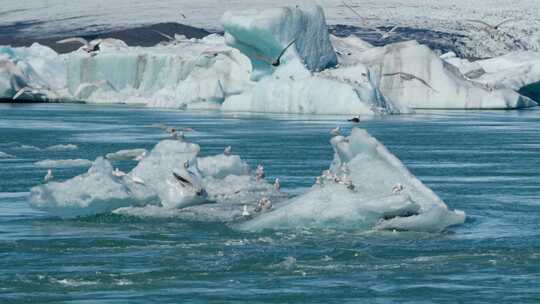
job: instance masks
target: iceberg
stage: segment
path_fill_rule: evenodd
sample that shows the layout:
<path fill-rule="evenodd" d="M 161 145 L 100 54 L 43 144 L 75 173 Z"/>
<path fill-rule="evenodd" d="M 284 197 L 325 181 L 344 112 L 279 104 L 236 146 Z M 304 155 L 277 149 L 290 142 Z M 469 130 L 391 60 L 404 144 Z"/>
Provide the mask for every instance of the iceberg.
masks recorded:
<path fill-rule="evenodd" d="M 444 61 L 426 46 L 418 44 L 415 40 L 387 45 L 380 48 L 371 48 L 357 56 L 358 61 L 369 67 L 377 82 L 379 88 L 385 97 L 402 106 L 417 109 L 516 109 L 536 106 L 535 102 L 509 89 L 490 89 L 480 84 L 467 80 L 458 69 Z M 422 79 L 426 84 L 416 79 L 404 79 L 398 73 L 406 73 Z"/>
<path fill-rule="evenodd" d="M 536 101 L 540 101 L 540 53 L 531 51 L 525 51 L 521 52 L 513 52 L 502 56 L 470 62 L 469 60 L 458 58 L 457 57 L 444 59 L 455 66 L 465 75 L 469 75 L 473 74 L 471 78 L 475 81 L 492 89 L 501 89 L 499 88 L 511 89 L 531 98 Z"/>
<path fill-rule="evenodd" d="M 60 217 L 71 217 L 93 215 L 108 212 L 117 208 L 135 205 L 146 205 L 157 201 L 157 197 L 154 192 L 148 190 L 143 186 L 125 179 L 119 178 L 113 175 L 113 167 L 108 161 L 102 158 L 98 158 L 93 164 L 91 168 L 85 173 L 63 182 L 52 182 L 31 188 L 29 201 L 32 207 Z"/>
<path fill-rule="evenodd" d="M 237 204 L 256 204 L 258 197 L 277 195 L 272 185 L 263 180 L 256 180 L 250 173 L 249 166 L 236 155 L 219 155 L 204 157 L 197 157 L 200 150 L 199 145 L 178 140 L 161 140 L 128 174 L 114 169 L 109 160 L 101 157 L 90 163 L 92 167 L 85 173 L 63 182 L 51 182 L 31 188 L 30 201 L 33 207 L 59 217 L 77 217 L 110 212 L 123 208 L 121 212 L 132 213 L 148 212 L 166 214 L 175 214 L 175 210 L 186 209 L 183 214 L 193 214 L 193 212 L 213 213 L 215 217 L 223 218 L 225 213 L 217 211 L 225 208 L 230 216 L 239 216 L 241 209 Z M 193 179 L 202 185 L 202 193 L 191 187 L 182 186 L 173 173 L 179 173 L 185 170 L 185 163 L 189 164 L 189 173 Z M 48 161 L 47 166 L 55 165 Z"/>
<path fill-rule="evenodd" d="M 225 38 L 228 45 L 238 49 L 249 58 L 253 67 L 251 78 L 258 81 L 262 76 L 272 74 L 273 66 L 267 62 L 263 61 L 261 57 L 277 59 L 281 52 L 289 43 L 293 42 L 292 46 L 288 49 L 283 58 L 282 62 L 287 62 L 293 58 L 301 61 L 309 71 L 315 72 L 337 65 L 337 58 L 330 40 L 323 10 L 320 6 L 309 6 L 301 7 L 297 6 L 263 10 L 229 11 L 225 13 L 222 19 L 222 23 L 225 30 Z"/>
<path fill-rule="evenodd" d="M 334 150 L 334 159 L 330 168 L 308 192 L 281 204 L 279 208 L 239 225 L 239 230 L 258 231 L 265 229 L 327 228 L 397 230 L 425 232 L 438 232 L 450 226 L 464 223 L 465 213 L 458 210 L 450 210 L 438 196 L 407 170 L 407 168 L 379 142 L 362 129 L 354 128 L 349 137 L 337 136 L 332 138 L 331 143 Z M 400 185 L 396 192 L 396 185 Z"/>
<path fill-rule="evenodd" d="M 97 158 L 87 172 L 65 181 L 53 181 L 31 188 L 29 199 L 32 207 L 64 218 L 110 213 L 141 217 L 170 217 L 193 221 L 208 221 L 223 222 L 241 230 L 256 231 L 267 229 L 325 228 L 370 230 L 374 229 L 437 232 L 464 222 L 466 213 L 458 210 L 450 210 L 441 199 L 406 169 L 404 165 L 381 144 L 364 130 L 355 127 L 349 137 L 335 136 L 331 141 L 334 151 L 334 158 L 330 167 L 307 192 L 290 199 L 287 193 L 282 193 L 271 184 L 251 172 L 248 164 L 237 155 L 220 154 L 211 156 L 199 157 L 200 145 L 179 140 L 161 140 L 128 174 L 114 169 L 110 161 L 102 157 Z M 186 184 L 174 174 L 182 176 L 189 174 L 192 185 L 200 185 L 202 191 Z M 265 202 L 272 205 L 264 207 Z"/>

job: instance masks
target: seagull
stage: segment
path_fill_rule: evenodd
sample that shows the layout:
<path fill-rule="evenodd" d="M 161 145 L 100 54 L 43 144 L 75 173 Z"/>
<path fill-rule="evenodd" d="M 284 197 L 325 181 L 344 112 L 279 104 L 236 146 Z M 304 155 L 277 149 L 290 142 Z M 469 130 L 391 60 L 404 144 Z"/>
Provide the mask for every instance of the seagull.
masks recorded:
<path fill-rule="evenodd" d="M 138 184 L 144 185 L 146 183 L 139 177 L 134 175 L 132 176 L 131 177 L 132 181 Z"/>
<path fill-rule="evenodd" d="M 356 15 L 362 20 L 365 20 L 366 18 L 356 11 L 353 7 L 349 5 L 344 1 L 342 1 L 343 5 L 353 12 Z"/>
<path fill-rule="evenodd" d="M 36 87 L 30 86 L 26 86 L 19 89 L 16 93 L 12 98 L 12 100 L 16 100 L 17 99 L 24 94 L 27 93 L 46 95 L 48 94 L 46 93 L 50 93 L 58 97 L 58 93 L 54 92 L 50 88 L 42 86 Z"/>
<path fill-rule="evenodd" d="M 228 147 L 225 147 L 223 154 L 227 156 L 231 155 L 232 151 L 232 147 L 230 146 L 226 146 Z"/>
<path fill-rule="evenodd" d="M 341 130 L 339 126 L 337 126 L 337 127 L 331 130 L 330 133 L 333 136 L 339 136 L 341 133 L 340 134 Z"/>
<path fill-rule="evenodd" d="M 282 57 L 290 46 L 291 46 L 295 43 L 297 39 L 296 38 L 287 44 L 287 45 L 280 53 L 278 57 L 275 59 L 268 57 L 262 54 L 256 54 L 255 57 L 260 60 L 265 62 L 275 67 L 278 67 L 281 63 L 281 59 Z"/>
<path fill-rule="evenodd" d="M 397 194 L 401 192 L 402 190 L 403 192 L 404 186 L 402 184 L 398 183 L 397 184 L 393 186 L 392 191 L 392 193 Z"/>
<path fill-rule="evenodd" d="M 474 20 L 465 20 L 472 23 L 476 23 L 481 24 L 485 26 L 484 29 L 488 30 L 497 31 L 503 25 L 507 23 L 512 22 L 518 21 L 518 19 L 508 19 L 501 22 L 497 24 L 493 25 L 488 23 L 481 20 L 476 20 L 472 19 Z"/>
<path fill-rule="evenodd" d="M 12 100 L 15 100 L 25 93 L 28 92 L 32 93 L 33 91 L 34 90 L 29 87 L 24 87 L 22 88 L 16 92 L 16 93 L 12 98 Z"/>
<path fill-rule="evenodd" d="M 398 26 L 394 26 L 388 31 L 384 31 L 380 30 L 377 28 L 372 28 L 380 35 L 381 35 L 378 41 L 384 40 L 394 35 L 400 35 L 397 33 L 395 33 L 395 30 L 400 27 Z"/>
<path fill-rule="evenodd" d="M 279 192 L 281 188 L 280 182 L 279 178 L 276 178 L 274 184 L 274 189 Z"/>
<path fill-rule="evenodd" d="M 160 35 L 161 36 L 167 39 L 169 43 L 170 42 L 173 43 L 177 41 L 178 40 L 173 37 L 160 31 L 156 30 L 151 30 L 153 31 Z"/>
<path fill-rule="evenodd" d="M 247 205 L 244 205 L 243 208 L 242 215 L 243 217 L 247 217 L 251 215 L 250 214 L 247 209 Z"/>
<path fill-rule="evenodd" d="M 67 38 L 62 40 L 60 40 L 55 43 L 61 44 L 77 42 L 82 44 L 83 46 L 83 50 L 88 53 L 94 53 L 100 50 L 100 45 L 102 41 L 101 39 L 94 40 L 90 42 L 83 38 L 79 37 L 75 37 L 71 38 Z"/>
<path fill-rule="evenodd" d="M 147 153 L 146 151 L 143 151 L 140 155 L 136 156 L 134 160 L 136 161 L 140 161 L 146 157 Z"/>
<path fill-rule="evenodd" d="M 322 185 L 322 180 L 320 176 L 317 176 L 316 179 L 316 183 L 315 181 L 316 185 Z"/>
<path fill-rule="evenodd" d="M 82 95 L 84 90 L 91 87 L 96 87 L 94 88 L 98 89 L 102 86 L 107 85 L 114 91 L 116 92 L 118 91 L 109 81 L 105 80 L 96 80 L 98 81 L 87 82 L 81 83 L 77 88 L 75 92 L 72 96 L 78 98 L 83 98 Z"/>
<path fill-rule="evenodd" d="M 398 76 L 404 81 L 410 81 L 415 79 L 417 80 L 432 90 L 436 92 L 439 92 L 436 90 L 431 86 L 424 80 L 412 74 L 401 72 L 396 72 L 394 73 L 387 73 L 382 75 L 383 77 L 390 76 L 390 77 L 394 76 Z"/>
<path fill-rule="evenodd" d="M 126 173 L 122 171 L 121 171 L 117 168 L 116 167 L 112 174 L 114 176 L 118 177 L 122 177 L 126 176 Z"/>
<path fill-rule="evenodd" d="M 354 116 L 354 117 L 347 120 L 347 121 L 357 123 L 361 122 L 360 121 L 360 117 L 361 116 L 358 115 Z"/>
<path fill-rule="evenodd" d="M 44 181 L 47 182 L 53 179 L 54 177 L 51 169 L 48 169 L 47 173 L 44 177 Z"/>
<path fill-rule="evenodd" d="M 257 206 L 254 211 L 257 212 L 259 212 L 263 210 L 268 210 L 272 208 L 272 204 L 270 200 L 266 197 L 262 197 L 258 202 Z"/>
<path fill-rule="evenodd" d="M 189 162 L 185 161 L 183 165 L 183 169 L 179 172 L 174 172 L 172 173 L 175 178 L 180 184 L 183 187 L 190 187 L 194 188 L 196 194 L 199 196 L 203 195 L 205 192 L 204 187 L 203 189 L 202 184 L 198 177 L 192 172 L 188 170 L 189 166 Z"/>
<path fill-rule="evenodd" d="M 185 139 L 184 132 L 180 131 L 181 132 L 173 132 L 172 134 L 172 138 L 180 141 L 184 141 Z"/>
<path fill-rule="evenodd" d="M 265 178 L 265 174 L 263 165 L 261 164 L 259 164 L 256 169 L 256 180 L 258 181 Z"/>

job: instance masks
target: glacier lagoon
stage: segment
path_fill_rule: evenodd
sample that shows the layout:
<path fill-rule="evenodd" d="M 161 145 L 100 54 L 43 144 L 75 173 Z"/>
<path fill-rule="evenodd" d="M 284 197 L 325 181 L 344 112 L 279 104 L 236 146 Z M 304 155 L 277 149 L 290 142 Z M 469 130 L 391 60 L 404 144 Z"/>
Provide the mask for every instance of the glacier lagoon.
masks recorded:
<path fill-rule="evenodd" d="M 151 125 L 163 123 L 197 130 L 186 134 L 187 139 L 200 145 L 202 156 L 219 154 L 227 144 L 253 168 L 260 162 L 264 164 L 268 181 L 279 177 L 285 194 L 296 196 L 307 191 L 321 171 L 327 169 L 332 159 L 329 130 L 340 124 L 348 135 L 352 127 L 342 116 L 266 115 L 164 110 L 132 107 L 62 104 L 2 104 L 0 108 L 0 152 L 0 253 L 0 299 L 4 302 L 52 302 L 133 303 L 153 301 L 172 302 L 350 302 L 454 302 L 466 299 L 477 302 L 537 302 L 540 297 L 537 287 L 540 282 L 540 248 L 538 203 L 539 193 L 540 111 L 536 109 L 521 111 L 418 112 L 414 115 L 374 117 L 360 124 L 402 161 L 410 171 L 445 201 L 449 208 L 467 212 L 467 222 L 438 233 L 423 233 L 327 228 L 292 229 L 242 232 L 222 223 L 148 216 L 143 218 L 109 213 L 73 219 L 59 219 L 29 207 L 28 189 L 41 183 L 47 169 L 35 164 L 47 160 L 72 160 L 53 169 L 56 180 L 66 180 L 87 171 L 84 161 L 121 150 L 143 148 L 149 150 L 168 135 Z M 120 160 L 114 164 L 127 171 L 136 165 L 133 160 Z"/>

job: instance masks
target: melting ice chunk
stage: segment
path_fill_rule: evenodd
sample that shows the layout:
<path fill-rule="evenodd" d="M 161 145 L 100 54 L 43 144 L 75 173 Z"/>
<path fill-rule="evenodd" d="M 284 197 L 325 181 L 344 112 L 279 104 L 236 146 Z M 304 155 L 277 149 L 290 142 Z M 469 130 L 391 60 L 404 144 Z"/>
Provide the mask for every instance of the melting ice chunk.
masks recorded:
<path fill-rule="evenodd" d="M 440 231 L 449 226 L 463 223 L 465 219 L 465 212 L 449 210 L 440 198 L 407 170 L 405 166 L 380 143 L 364 130 L 355 127 L 349 137 L 335 136 L 331 141 L 335 154 L 330 170 L 321 178 L 322 182 L 313 186 L 308 192 L 285 203 L 279 208 L 240 225 L 240 230 L 285 229 L 311 227 L 317 228 L 326 227 L 361 229 L 390 229 L 433 232 Z M 403 190 L 394 194 L 392 188 L 398 183 L 403 186 Z"/>

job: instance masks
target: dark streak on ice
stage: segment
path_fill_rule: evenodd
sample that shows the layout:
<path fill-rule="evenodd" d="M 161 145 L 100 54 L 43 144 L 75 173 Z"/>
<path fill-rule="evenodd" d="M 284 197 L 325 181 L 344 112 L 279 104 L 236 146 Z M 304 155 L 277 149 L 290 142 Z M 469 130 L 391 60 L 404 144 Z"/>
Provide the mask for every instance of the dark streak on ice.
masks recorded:
<path fill-rule="evenodd" d="M 27 30 L 30 28 L 39 28 L 40 22 L 34 21 L 24 21 L 15 23 L 8 25 L 0 26 L 0 45 L 23 46 L 29 46 L 35 42 L 48 46 L 60 53 L 65 53 L 73 51 L 79 48 L 80 44 L 57 44 L 56 41 L 67 37 L 78 36 L 86 39 L 105 38 L 114 38 L 122 40 L 131 46 L 138 46 L 151 47 L 164 40 L 162 36 L 156 34 L 156 30 L 169 35 L 180 34 L 184 35 L 188 38 L 201 38 L 211 33 L 203 29 L 175 23 L 161 23 L 148 26 L 144 26 L 127 29 L 91 33 L 88 29 L 78 29 L 62 35 L 56 34 L 49 35 L 47 38 L 37 38 L 38 34 L 34 33 L 28 34 Z M 100 24 L 95 26 L 99 28 Z"/>

